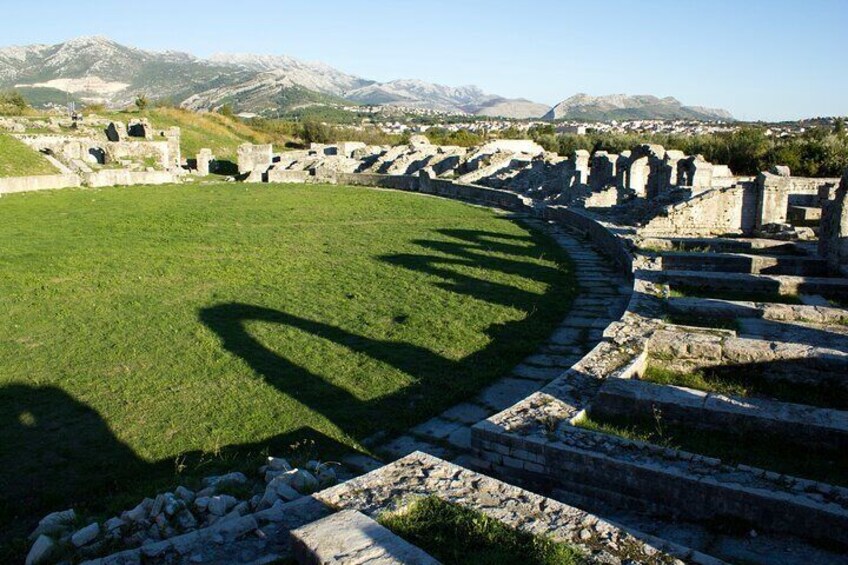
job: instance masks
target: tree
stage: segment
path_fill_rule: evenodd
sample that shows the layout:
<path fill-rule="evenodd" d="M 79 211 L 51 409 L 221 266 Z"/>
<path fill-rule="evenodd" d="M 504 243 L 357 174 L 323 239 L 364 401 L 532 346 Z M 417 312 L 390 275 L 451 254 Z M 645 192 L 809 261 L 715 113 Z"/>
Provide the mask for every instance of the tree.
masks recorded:
<path fill-rule="evenodd" d="M 841 135 L 845 133 L 845 119 L 840 117 L 834 120 L 833 129 L 833 133 L 837 135 Z"/>
<path fill-rule="evenodd" d="M 13 115 L 18 116 L 24 113 L 29 106 L 24 97 L 19 92 L 12 90 L 5 92 L 0 92 L 0 114 L 5 115 Z"/>
<path fill-rule="evenodd" d="M 233 107 L 229 104 L 225 104 L 218 109 L 218 113 L 223 116 L 231 118 L 234 116 L 234 112 Z"/>
<path fill-rule="evenodd" d="M 144 111 L 147 107 L 149 102 L 145 94 L 142 93 L 137 95 L 135 102 L 135 106 L 137 107 L 139 111 Z"/>
<path fill-rule="evenodd" d="M 334 135 L 331 127 L 314 119 L 307 119 L 302 122 L 300 136 L 306 143 L 312 143 L 327 144 L 334 142 Z"/>

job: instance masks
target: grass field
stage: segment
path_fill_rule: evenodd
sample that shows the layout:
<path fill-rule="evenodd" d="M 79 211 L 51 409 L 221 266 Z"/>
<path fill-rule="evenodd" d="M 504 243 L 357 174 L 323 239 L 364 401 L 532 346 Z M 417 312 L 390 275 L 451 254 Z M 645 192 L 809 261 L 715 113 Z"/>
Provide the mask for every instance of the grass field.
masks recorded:
<path fill-rule="evenodd" d="M 0 356 L 0 544 L 19 552 L 28 526 L 49 511 L 70 507 L 93 513 L 133 506 L 144 496 L 220 469 L 253 469 L 262 452 L 285 454 L 314 442 L 318 457 L 332 457 L 378 431 L 398 431 L 432 416 L 502 375 L 544 339 L 562 318 L 576 289 L 568 259 L 552 240 L 490 210 L 418 195 L 360 188 L 221 185 L 67 190 L 7 196 L 0 202 L 0 309 L 4 314 Z"/>
<path fill-rule="evenodd" d="M 0 133 L 0 178 L 5 177 L 50 174 L 54 174 L 58 172 L 44 157 L 23 143 L 9 135 Z"/>

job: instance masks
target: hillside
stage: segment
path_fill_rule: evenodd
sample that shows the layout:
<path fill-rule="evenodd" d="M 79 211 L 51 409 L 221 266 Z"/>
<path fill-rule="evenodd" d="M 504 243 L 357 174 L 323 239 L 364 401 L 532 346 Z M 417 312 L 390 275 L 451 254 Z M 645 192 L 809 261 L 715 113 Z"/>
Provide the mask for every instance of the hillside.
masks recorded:
<path fill-rule="evenodd" d="M 239 67 L 220 65 L 200 60 L 188 54 L 171 52 L 156 53 L 124 46 L 102 37 L 82 37 L 52 46 L 40 45 L 0 49 L 0 87 L 46 88 L 58 90 L 77 96 L 86 102 L 104 102 L 117 106 L 129 104 L 140 91 L 160 99 L 182 100 L 194 93 L 245 78 L 250 72 Z"/>
<path fill-rule="evenodd" d="M 33 175 L 54 174 L 59 173 L 43 156 L 18 140 L 6 134 L 0 133 L 0 177 L 25 176 Z"/>
<path fill-rule="evenodd" d="M 480 116 L 501 117 L 516 119 L 539 119 L 549 111 L 549 107 L 545 105 L 536 103 L 525 99 L 510 99 L 498 98 L 487 102 L 476 109 L 475 113 Z"/>
<path fill-rule="evenodd" d="M 679 101 L 672 97 L 659 98 L 652 95 L 636 95 L 632 96 L 621 94 L 602 96 L 592 96 L 581 93 L 564 100 L 552 108 L 543 118 L 549 120 L 559 120 L 568 119 L 601 121 L 606 120 L 665 119 L 726 120 L 733 119 L 731 114 L 724 110 L 707 108 L 696 106 L 685 106 Z"/>
<path fill-rule="evenodd" d="M 192 158 L 203 148 L 210 148 L 217 159 L 236 161 L 237 147 L 244 143 L 274 143 L 281 146 L 289 139 L 274 138 L 253 128 L 239 120 L 211 112 L 198 113 L 176 108 L 155 108 L 141 112 L 117 112 L 109 114 L 110 118 L 125 121 L 139 117 L 147 117 L 156 128 L 166 128 L 176 126 L 181 128 L 181 149 L 184 157 Z"/>

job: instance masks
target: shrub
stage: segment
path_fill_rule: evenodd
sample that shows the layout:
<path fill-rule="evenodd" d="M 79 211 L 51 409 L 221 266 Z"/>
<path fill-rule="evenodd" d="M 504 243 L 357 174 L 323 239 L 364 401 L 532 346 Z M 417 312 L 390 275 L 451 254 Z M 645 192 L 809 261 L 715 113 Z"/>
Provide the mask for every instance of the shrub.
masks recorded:
<path fill-rule="evenodd" d="M 19 92 L 12 90 L 5 92 L 0 92 L 0 115 L 15 116 L 22 115 L 29 107 L 29 106 L 25 99 Z"/>

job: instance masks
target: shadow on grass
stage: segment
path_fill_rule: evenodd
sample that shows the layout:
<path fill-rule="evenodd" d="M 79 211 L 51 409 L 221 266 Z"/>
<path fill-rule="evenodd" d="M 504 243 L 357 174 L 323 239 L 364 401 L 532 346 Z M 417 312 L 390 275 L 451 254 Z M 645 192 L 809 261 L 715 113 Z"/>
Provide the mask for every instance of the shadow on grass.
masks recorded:
<path fill-rule="evenodd" d="M 464 230 L 441 230 L 455 241 L 419 241 L 426 254 L 380 257 L 384 263 L 440 277 L 437 286 L 493 303 L 519 308 L 528 314 L 523 320 L 492 326 L 487 331 L 491 345 L 459 361 L 449 360 L 425 348 L 408 343 L 364 337 L 327 324 L 256 305 L 233 303 L 220 304 L 199 311 L 199 320 L 218 335 L 224 349 L 241 358 L 270 385 L 322 415 L 357 442 L 382 427 L 388 431 L 400 431 L 470 395 L 517 363 L 548 335 L 568 309 L 576 288 L 554 268 L 541 266 L 526 259 L 539 257 L 540 249 L 527 243 L 544 244 L 538 233 L 528 237 Z M 148 462 L 139 458 L 129 446 L 118 440 L 98 413 L 58 388 L 15 385 L 0 388 L 0 422 L 9 441 L 0 446 L 0 523 L 9 525 L 0 528 L 0 561 L 9 554 L 16 558 L 27 550 L 24 538 L 45 513 L 70 507 L 86 513 L 112 512 L 133 507 L 143 497 L 222 470 L 248 470 L 264 453 L 289 453 L 294 443 L 312 439 L 320 449 L 322 458 L 350 450 L 317 430 L 305 427 L 260 442 L 226 447 L 220 454 L 186 453 L 174 460 Z M 388 364 L 413 377 L 414 384 L 388 397 L 365 402 L 321 375 L 298 366 L 261 343 L 248 332 L 245 325 L 253 320 L 294 328 Z M 453 270 L 457 265 L 523 276 L 549 284 L 545 296 L 502 284 L 495 284 Z"/>
<path fill-rule="evenodd" d="M 258 443 L 230 446 L 215 454 L 196 452 L 185 453 L 176 460 L 149 462 L 138 457 L 130 447 L 118 439 L 96 411 L 57 388 L 13 385 L 0 388 L 0 420 L 5 440 L 0 446 L 0 563 L 22 562 L 29 545 L 26 538 L 41 517 L 52 511 L 75 508 L 79 514 L 112 514 L 133 508 L 142 498 L 174 487 L 176 483 L 192 485 L 202 477 L 236 468 L 249 471 L 265 453 L 291 453 L 293 445 L 321 445 L 323 453 L 343 453 L 345 447 L 314 429 L 301 428 Z M 317 453 L 303 452 L 303 459 L 313 458 Z"/>
<path fill-rule="evenodd" d="M 322 415 L 358 442 L 375 432 L 375 419 L 384 424 L 382 431 L 391 432 L 401 431 L 473 394 L 494 378 L 501 376 L 532 351 L 536 344 L 546 337 L 568 309 L 575 289 L 559 285 L 561 274 L 556 268 L 542 266 L 521 258 L 538 258 L 540 247 L 515 244 L 531 238 L 468 230 L 440 230 L 457 241 L 417 241 L 420 246 L 437 254 L 385 256 L 379 260 L 396 266 L 438 276 L 437 286 L 487 302 L 518 308 L 527 314 L 523 320 L 494 325 L 487 329 L 489 346 L 457 361 L 445 358 L 425 348 L 406 342 L 376 339 L 355 334 L 334 326 L 265 307 L 236 303 L 221 304 L 200 311 L 201 321 L 219 336 L 224 348 L 242 359 L 270 385 Z M 366 402 L 322 376 L 299 366 L 257 340 L 246 328 L 249 322 L 262 322 L 293 328 L 367 356 L 413 377 L 415 383 L 391 395 Z M 498 284 L 456 272 L 450 266 L 465 266 L 521 276 L 548 284 L 548 293 L 560 295 L 555 307 L 538 309 L 545 297 L 507 284 Z M 533 233 L 533 242 L 540 245 L 545 241 Z M 497 257 L 485 255 L 492 252 L 511 255 Z"/>

